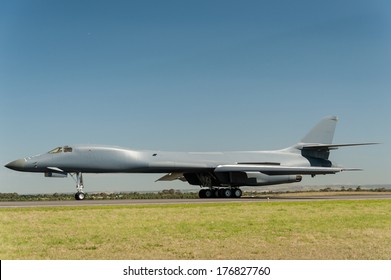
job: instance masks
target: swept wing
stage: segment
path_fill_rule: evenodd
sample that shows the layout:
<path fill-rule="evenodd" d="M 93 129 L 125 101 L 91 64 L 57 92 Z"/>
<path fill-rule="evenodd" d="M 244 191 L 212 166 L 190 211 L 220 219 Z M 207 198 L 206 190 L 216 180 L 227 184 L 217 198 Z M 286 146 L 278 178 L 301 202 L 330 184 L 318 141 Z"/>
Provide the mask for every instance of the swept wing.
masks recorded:
<path fill-rule="evenodd" d="M 360 169 L 349 169 L 337 167 L 302 167 L 286 166 L 264 165 L 240 164 L 234 165 L 220 165 L 216 167 L 215 172 L 260 172 L 269 175 L 307 175 L 330 174 L 335 174 L 335 173 L 347 170 L 352 171 Z"/>

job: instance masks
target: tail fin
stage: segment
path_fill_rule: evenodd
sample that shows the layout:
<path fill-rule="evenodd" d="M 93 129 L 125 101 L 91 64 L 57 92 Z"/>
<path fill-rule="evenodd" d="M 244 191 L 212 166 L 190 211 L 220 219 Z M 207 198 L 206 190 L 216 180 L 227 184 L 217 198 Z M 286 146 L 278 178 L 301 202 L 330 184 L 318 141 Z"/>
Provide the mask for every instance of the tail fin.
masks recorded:
<path fill-rule="evenodd" d="M 339 148 L 340 147 L 355 146 L 368 145 L 379 144 L 377 143 L 361 143 L 339 144 L 332 144 L 334 134 L 338 118 L 334 116 L 323 118 L 315 127 L 313 127 L 310 131 L 295 147 L 301 151 L 302 156 L 306 157 L 310 161 L 312 166 L 331 166 L 332 163 L 328 160 L 331 151 Z"/>
<path fill-rule="evenodd" d="M 314 127 L 311 130 L 301 141 L 302 143 L 321 144 L 331 144 L 333 139 L 336 126 L 338 119 L 335 115 L 334 116 L 324 118 Z"/>

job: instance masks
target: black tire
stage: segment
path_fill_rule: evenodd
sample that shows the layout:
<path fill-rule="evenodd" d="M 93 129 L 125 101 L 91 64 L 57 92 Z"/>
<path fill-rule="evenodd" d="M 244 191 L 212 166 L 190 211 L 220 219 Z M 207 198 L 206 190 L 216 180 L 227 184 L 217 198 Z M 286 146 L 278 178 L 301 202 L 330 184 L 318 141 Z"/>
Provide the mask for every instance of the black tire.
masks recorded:
<path fill-rule="evenodd" d="M 233 197 L 236 198 L 240 198 L 242 196 L 242 192 L 241 189 L 237 188 L 238 189 L 234 189 L 233 192 Z"/>
<path fill-rule="evenodd" d="M 206 198 L 205 192 L 206 190 L 205 189 L 201 189 L 199 192 L 199 198 Z"/>
<path fill-rule="evenodd" d="M 79 192 L 75 194 L 75 199 L 78 200 L 84 200 L 85 198 L 85 194 L 83 192 Z"/>
<path fill-rule="evenodd" d="M 233 193 L 231 189 L 227 188 L 222 189 L 222 192 L 220 193 L 222 198 L 228 198 L 232 197 L 232 193 Z"/>
<path fill-rule="evenodd" d="M 204 190 L 205 199 L 206 198 L 212 198 L 213 196 L 213 194 L 212 190 L 208 189 Z"/>

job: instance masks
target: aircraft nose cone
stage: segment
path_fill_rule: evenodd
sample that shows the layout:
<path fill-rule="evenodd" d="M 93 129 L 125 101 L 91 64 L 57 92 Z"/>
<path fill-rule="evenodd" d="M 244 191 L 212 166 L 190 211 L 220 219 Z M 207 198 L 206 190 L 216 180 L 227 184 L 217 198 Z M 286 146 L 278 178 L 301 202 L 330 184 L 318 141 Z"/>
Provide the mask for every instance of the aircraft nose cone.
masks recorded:
<path fill-rule="evenodd" d="M 25 164 L 25 160 L 23 159 L 20 159 L 13 161 L 9 163 L 6 165 L 4 166 L 6 167 L 13 170 L 20 171 L 24 171 Z"/>

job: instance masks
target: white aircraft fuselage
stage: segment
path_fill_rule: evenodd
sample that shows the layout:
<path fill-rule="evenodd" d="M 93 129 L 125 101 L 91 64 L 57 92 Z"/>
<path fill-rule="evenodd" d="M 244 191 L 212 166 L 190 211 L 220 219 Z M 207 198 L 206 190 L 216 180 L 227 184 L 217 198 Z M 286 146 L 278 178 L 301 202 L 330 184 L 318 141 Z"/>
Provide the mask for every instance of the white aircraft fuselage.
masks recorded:
<path fill-rule="evenodd" d="M 92 145 L 79 145 L 58 147 L 44 154 L 16 160 L 9 163 L 5 167 L 19 171 L 44 173 L 46 177 L 65 177 L 69 174 L 77 176 L 77 188 L 76 199 L 84 199 L 82 173 L 169 173 L 158 180 L 167 181 L 179 179 L 193 185 L 204 187 L 200 192 L 200 197 L 240 197 L 242 193 L 239 186 L 258 186 L 297 182 L 301 181 L 303 175 L 333 174 L 345 170 L 354 170 L 334 166 L 329 159 L 330 150 L 343 146 L 367 145 L 375 143 L 349 144 L 336 145 L 331 144 L 337 119 L 336 117 L 325 118 L 304 137 L 301 142 L 282 150 L 266 151 L 201 152 L 171 152 L 152 150 L 141 151 L 112 146 Z"/>

